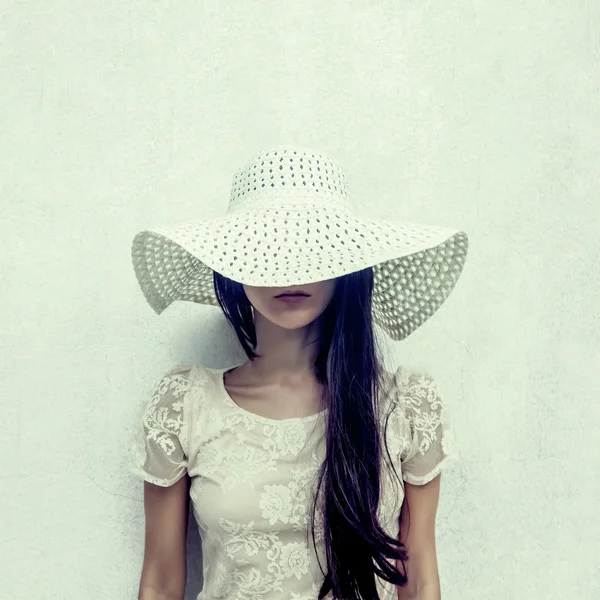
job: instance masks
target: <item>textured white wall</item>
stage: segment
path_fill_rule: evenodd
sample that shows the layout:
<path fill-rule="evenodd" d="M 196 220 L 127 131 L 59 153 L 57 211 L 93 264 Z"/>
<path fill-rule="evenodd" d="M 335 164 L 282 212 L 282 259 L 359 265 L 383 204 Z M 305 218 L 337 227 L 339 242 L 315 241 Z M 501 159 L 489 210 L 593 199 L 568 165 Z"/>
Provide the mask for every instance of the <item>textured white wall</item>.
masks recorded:
<path fill-rule="evenodd" d="M 393 348 L 395 359 L 429 365 L 452 402 L 462 461 L 443 476 L 438 522 L 438 552 L 444 599 L 595 599 L 600 586 L 599 324 L 600 5 L 595 1 L 524 0 L 235 2 L 163 0 L 91 2 L 5 2 L 1 10 L 0 127 L 2 363 L 2 431 L 0 437 L 0 596 L 12 599 L 136 598 L 143 550 L 142 482 L 127 474 L 124 455 L 134 413 L 159 375 L 176 363 L 197 359 L 215 367 L 240 357 L 234 338 L 226 336 L 218 309 L 178 304 L 158 318 L 143 301 L 129 262 L 132 234 L 147 226 L 190 220 L 225 210 L 233 169 L 272 144 L 292 142 L 330 153 L 345 166 L 360 212 L 466 229 L 470 236 L 470 255 L 459 286 L 438 313 L 421 329 Z M 200 587 L 199 567 L 191 565 L 190 600 Z M 191 534 L 190 551 L 199 562 L 198 537 Z"/>

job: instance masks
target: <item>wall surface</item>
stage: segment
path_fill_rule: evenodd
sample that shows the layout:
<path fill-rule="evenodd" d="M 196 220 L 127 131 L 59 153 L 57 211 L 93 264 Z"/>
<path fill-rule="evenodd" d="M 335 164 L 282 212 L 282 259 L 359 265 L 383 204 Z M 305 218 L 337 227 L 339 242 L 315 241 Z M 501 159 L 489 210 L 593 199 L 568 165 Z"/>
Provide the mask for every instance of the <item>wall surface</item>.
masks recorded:
<path fill-rule="evenodd" d="M 194 360 L 218 367 L 237 360 L 241 353 L 217 308 L 177 303 L 157 318 L 142 298 L 130 264 L 130 240 L 140 229 L 223 213 L 234 170 L 264 148 L 290 142 L 329 153 L 345 166 L 358 210 L 385 218 L 437 224 L 466 230 L 470 237 L 469 257 L 458 287 L 432 319 L 401 343 L 390 343 L 394 360 L 428 364 L 451 400 L 461 461 L 444 474 L 437 524 L 439 566 L 444 600 L 555 600 L 596 598 L 600 587 L 600 449 L 597 436 L 600 425 L 600 244 L 600 6 L 597 2 L 533 0 L 230 2 L 149 0 L 81 2 L 5 2 L 0 9 L 0 174 L 2 349 L 2 429 L 0 437 L 0 596 L 11 600 L 136 598 L 143 552 L 142 483 L 127 472 L 125 454 L 135 414 L 158 375 L 175 364 Z M 201 585 L 201 556 L 197 534 L 189 531 L 190 582 L 186 600 L 194 599 Z"/>

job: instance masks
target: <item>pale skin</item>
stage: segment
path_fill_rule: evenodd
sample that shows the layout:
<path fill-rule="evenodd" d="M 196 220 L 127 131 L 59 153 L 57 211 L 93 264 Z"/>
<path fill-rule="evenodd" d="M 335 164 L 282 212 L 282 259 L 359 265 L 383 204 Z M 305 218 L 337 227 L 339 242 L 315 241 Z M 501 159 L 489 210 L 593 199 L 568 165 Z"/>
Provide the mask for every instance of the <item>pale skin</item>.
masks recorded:
<path fill-rule="evenodd" d="M 244 409 L 269 418 L 280 419 L 312 415 L 322 410 L 322 386 L 317 382 L 312 366 L 318 350 L 319 319 L 334 294 L 335 279 L 285 287 L 268 287 L 242 286 L 253 307 L 257 344 L 256 351 L 263 357 L 246 362 L 225 374 L 225 386 L 232 399 Z M 186 580 L 186 538 L 190 480 L 187 475 L 170 487 L 160 487 L 144 481 L 144 501 L 146 525 L 145 549 L 139 596 L 139 600 L 183 600 Z M 439 497 L 441 475 L 433 480 L 422 487 L 404 482 L 405 496 L 401 515 L 403 536 L 406 530 L 404 506 L 410 506 L 410 529 L 408 537 L 402 538 L 412 559 L 405 563 L 412 586 L 398 589 L 398 599 L 441 600 L 435 541 L 435 522 Z M 286 304 L 273 297 L 292 288 L 311 295 L 299 304 Z"/>

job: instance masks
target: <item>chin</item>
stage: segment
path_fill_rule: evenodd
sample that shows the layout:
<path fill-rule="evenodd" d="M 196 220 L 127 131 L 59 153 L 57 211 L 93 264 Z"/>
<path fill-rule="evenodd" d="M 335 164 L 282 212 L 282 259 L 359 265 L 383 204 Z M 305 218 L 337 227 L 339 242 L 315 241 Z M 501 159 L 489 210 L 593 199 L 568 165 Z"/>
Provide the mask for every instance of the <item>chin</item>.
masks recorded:
<path fill-rule="evenodd" d="M 299 329 L 305 327 L 309 325 L 318 318 L 318 315 L 310 316 L 302 315 L 290 315 L 285 318 L 281 318 L 281 317 L 269 319 L 273 323 L 282 328 L 291 330 L 295 329 Z"/>

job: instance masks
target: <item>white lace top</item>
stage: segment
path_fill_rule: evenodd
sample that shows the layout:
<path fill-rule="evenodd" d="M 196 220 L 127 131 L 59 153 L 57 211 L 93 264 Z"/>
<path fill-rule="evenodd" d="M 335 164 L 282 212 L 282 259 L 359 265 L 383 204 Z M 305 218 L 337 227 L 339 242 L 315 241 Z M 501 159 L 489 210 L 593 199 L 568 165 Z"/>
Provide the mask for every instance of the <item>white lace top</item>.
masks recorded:
<path fill-rule="evenodd" d="M 150 399 L 143 402 L 130 456 L 132 473 L 158 486 L 170 486 L 187 473 L 191 479 L 190 498 L 201 537 L 204 585 L 196 600 L 316 600 L 324 576 L 319 567 L 326 571 L 322 531 L 322 490 L 317 508 L 315 526 L 316 552 L 313 546 L 309 520 L 318 469 L 325 456 L 326 411 L 306 417 L 277 420 L 257 415 L 238 406 L 228 394 L 223 383 L 223 373 L 234 367 L 215 369 L 197 365 L 170 371 L 162 377 Z M 397 472 L 403 482 L 398 484 L 384 458 L 382 470 L 383 491 L 379 509 L 380 522 L 392 536 L 398 536 L 398 519 L 404 495 L 403 481 L 418 485 L 426 484 L 440 472 L 447 458 L 453 455 L 452 432 L 447 419 L 447 409 L 432 377 L 399 367 L 390 377 L 390 402 L 380 404 L 390 416 L 387 428 L 387 444 Z M 377 579 L 381 600 L 395 600 L 398 594 L 391 583 Z"/>

